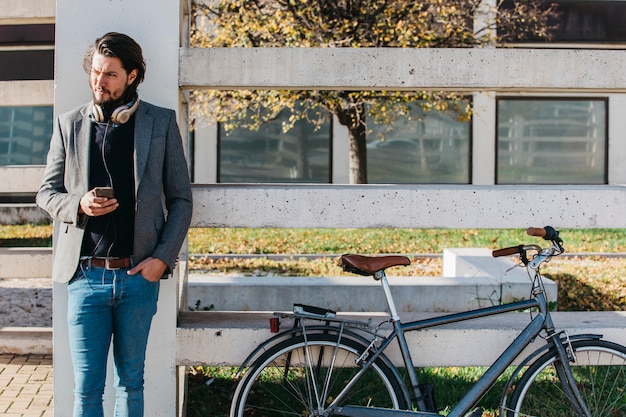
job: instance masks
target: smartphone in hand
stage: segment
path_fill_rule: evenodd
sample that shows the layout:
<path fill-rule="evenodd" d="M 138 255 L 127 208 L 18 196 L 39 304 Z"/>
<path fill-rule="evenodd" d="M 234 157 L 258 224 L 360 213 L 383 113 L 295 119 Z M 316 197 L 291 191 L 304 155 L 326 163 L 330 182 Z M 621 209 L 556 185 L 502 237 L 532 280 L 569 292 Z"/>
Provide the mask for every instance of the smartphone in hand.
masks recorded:
<path fill-rule="evenodd" d="M 95 187 L 94 190 L 94 196 L 99 197 L 114 198 L 114 191 L 112 187 Z"/>

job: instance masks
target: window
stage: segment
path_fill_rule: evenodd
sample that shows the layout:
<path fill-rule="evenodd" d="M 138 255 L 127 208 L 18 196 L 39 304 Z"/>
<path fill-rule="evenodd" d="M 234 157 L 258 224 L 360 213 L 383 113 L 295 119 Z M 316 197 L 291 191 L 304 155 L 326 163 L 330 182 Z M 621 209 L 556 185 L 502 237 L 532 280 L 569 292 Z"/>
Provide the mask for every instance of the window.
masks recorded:
<path fill-rule="evenodd" d="M 395 121 L 391 130 L 381 138 L 381 132 L 389 130 L 388 126 L 374 125 L 368 136 L 367 153 L 368 183 L 434 183 L 465 184 L 470 183 L 470 122 L 458 120 L 457 115 L 452 112 L 424 111 L 415 105 L 412 110 L 411 119 L 404 117 Z"/>
<path fill-rule="evenodd" d="M 0 46 L 34 46 L 41 45 L 54 46 L 55 36 L 54 32 L 55 28 L 55 24 L 41 24 L 37 25 L 0 25 Z"/>
<path fill-rule="evenodd" d="M 497 184 L 607 184 L 607 101 L 603 99 L 537 99 L 499 98 L 497 104 Z"/>
<path fill-rule="evenodd" d="M 317 131 L 313 124 L 303 120 L 299 121 L 294 128 L 285 133 L 282 132 L 282 122 L 289 117 L 286 113 L 275 120 L 262 126 L 257 132 L 242 128 L 236 129 L 227 135 L 221 124 L 219 131 L 219 156 L 218 183 L 275 183 L 280 182 L 303 183 L 331 183 L 331 123 L 327 122 Z"/>
<path fill-rule="evenodd" d="M 0 81 L 27 80 L 52 80 L 54 76 L 54 24 L 42 24 L 40 25 L 0 25 Z"/>
<path fill-rule="evenodd" d="M 54 77 L 54 50 L 48 50 L 9 51 L 0 51 L 0 81 L 37 80 L 52 80 Z"/>
<path fill-rule="evenodd" d="M 554 44 L 563 43 L 585 43 L 589 44 L 598 43 L 626 43 L 626 26 L 623 21 L 626 14 L 626 1 L 565 0 L 551 1 L 558 5 L 557 10 L 560 16 L 551 23 L 559 26 L 553 34 L 553 38 L 550 42 Z M 513 1 L 505 0 L 502 7 L 512 7 Z M 543 40 L 529 39 L 528 42 L 546 42 Z"/>
<path fill-rule="evenodd" d="M 53 106 L 37 106 L 35 107 L 0 107 L 0 165 L 45 165 L 53 124 Z"/>

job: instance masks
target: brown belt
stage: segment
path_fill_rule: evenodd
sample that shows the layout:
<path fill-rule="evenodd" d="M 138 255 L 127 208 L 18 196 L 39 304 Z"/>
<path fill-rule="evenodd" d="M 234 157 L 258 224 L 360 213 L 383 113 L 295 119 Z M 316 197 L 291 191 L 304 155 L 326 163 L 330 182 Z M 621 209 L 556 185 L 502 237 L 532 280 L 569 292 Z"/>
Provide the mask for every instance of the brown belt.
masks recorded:
<path fill-rule="evenodd" d="M 112 270 L 120 269 L 125 268 L 130 268 L 132 265 L 131 258 L 129 257 L 127 258 L 91 258 L 82 260 L 81 263 L 84 266 L 89 267 L 102 268 Z"/>

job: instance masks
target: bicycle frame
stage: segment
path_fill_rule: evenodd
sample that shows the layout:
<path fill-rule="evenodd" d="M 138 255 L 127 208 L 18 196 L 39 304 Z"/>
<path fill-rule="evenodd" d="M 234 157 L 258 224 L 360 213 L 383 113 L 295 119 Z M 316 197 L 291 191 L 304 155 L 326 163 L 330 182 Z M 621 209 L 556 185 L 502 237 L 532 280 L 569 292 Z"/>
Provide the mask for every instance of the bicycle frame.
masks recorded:
<path fill-rule="evenodd" d="M 555 345 L 562 363 L 567 363 L 567 354 L 561 343 L 553 341 L 556 333 L 553 323 L 547 308 L 547 302 L 543 289 L 533 288 L 534 299 L 522 301 L 464 312 L 449 314 L 433 318 L 403 323 L 401 322 L 390 294 L 390 288 L 385 274 L 382 270 L 376 278 L 380 280 L 386 296 L 393 326 L 393 330 L 367 359 L 362 368 L 338 395 L 328 409 L 338 415 L 348 417 L 352 416 L 357 417 L 374 416 L 378 417 L 423 416 L 439 415 L 434 413 L 415 411 L 403 411 L 388 409 L 366 409 L 362 407 L 348 406 L 338 407 L 339 403 L 365 370 L 380 356 L 393 341 L 397 338 L 412 388 L 412 402 L 420 409 L 425 409 L 423 396 L 419 389 L 419 383 L 405 336 L 406 332 L 431 328 L 447 324 L 533 308 L 538 308 L 536 315 L 456 405 L 449 413 L 447 417 L 461 417 L 467 414 L 506 369 L 544 329 L 548 335 L 548 345 Z M 574 383 L 569 367 L 560 367 L 559 373 L 567 394 L 577 408 L 585 410 L 584 403 L 581 399 Z"/>
<path fill-rule="evenodd" d="M 534 318 L 493 364 L 450 412 L 449 417 L 460 417 L 467 413 L 496 380 L 542 330 L 548 327 L 545 313 L 541 307 L 546 304 L 538 299 L 533 299 L 459 313 L 448 314 L 438 317 L 404 323 L 401 322 L 391 298 L 386 298 L 392 301 L 389 306 L 394 330 L 382 342 L 378 348 L 367 360 L 363 365 L 364 370 L 370 366 L 386 349 L 397 337 L 410 382 L 412 387 L 418 387 L 419 384 L 405 335 L 406 332 L 431 328 L 447 324 L 533 308 L 541 309 Z M 359 377 L 360 372 L 348 384 L 328 408 L 332 410 Z M 406 415 L 406 410 L 399 415 L 396 410 L 376 409 L 380 416 Z M 413 390 L 413 399 L 419 408 L 424 408 L 422 394 Z M 350 414 L 350 406 L 343 406 L 339 415 L 349 416 L 354 415 L 362 415 L 360 407 L 358 414 Z M 386 294 L 389 289 L 389 285 L 386 277 L 383 272 L 379 278 Z M 423 415 L 433 415 L 431 412 Z M 545 297 L 542 293 L 538 297 Z M 419 416 L 420 412 L 413 414 Z"/>

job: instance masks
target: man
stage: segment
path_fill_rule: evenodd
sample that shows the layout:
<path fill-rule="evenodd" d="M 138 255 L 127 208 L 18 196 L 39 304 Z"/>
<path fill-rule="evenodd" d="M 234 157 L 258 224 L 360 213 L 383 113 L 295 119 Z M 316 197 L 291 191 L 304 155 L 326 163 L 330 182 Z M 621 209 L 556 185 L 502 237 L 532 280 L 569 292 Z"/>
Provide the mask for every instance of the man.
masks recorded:
<path fill-rule="evenodd" d="M 57 224 L 53 278 L 56 282 L 68 283 L 68 326 L 75 381 L 74 417 L 104 416 L 102 402 L 105 382 L 107 353 L 112 340 L 114 353 L 116 394 L 115 415 L 122 417 L 143 417 L 143 378 L 146 347 L 151 321 L 156 309 L 160 280 L 172 271 L 189 226 L 192 208 L 190 183 L 180 135 L 174 112 L 139 100 L 136 87 L 144 80 L 145 66 L 141 48 L 131 37 L 117 33 L 107 33 L 93 44 L 83 60 L 94 100 L 58 117 L 53 130 L 45 173 L 37 197 L 37 204 L 47 211 Z"/>

